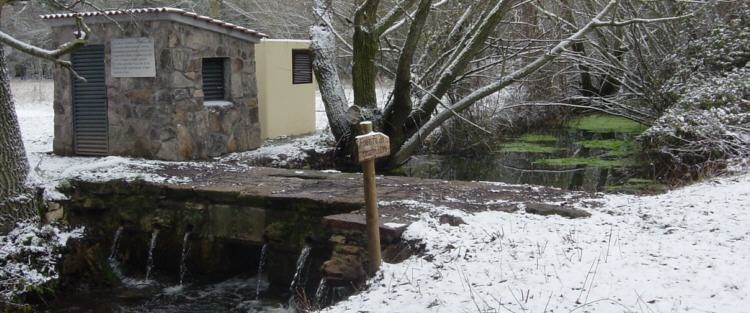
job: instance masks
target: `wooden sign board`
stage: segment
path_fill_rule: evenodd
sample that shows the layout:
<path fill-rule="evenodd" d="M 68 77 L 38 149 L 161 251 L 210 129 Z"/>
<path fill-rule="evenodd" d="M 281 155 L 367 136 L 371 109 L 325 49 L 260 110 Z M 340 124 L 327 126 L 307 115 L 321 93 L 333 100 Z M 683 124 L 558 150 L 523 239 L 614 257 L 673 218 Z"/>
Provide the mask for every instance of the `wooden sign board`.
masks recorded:
<path fill-rule="evenodd" d="M 155 65 L 154 42 L 151 38 L 143 37 L 137 38 L 126 38 L 112 39 L 111 44 L 111 77 L 156 77 Z"/>
<path fill-rule="evenodd" d="M 379 132 L 371 132 L 367 134 L 357 136 L 356 139 L 358 154 L 358 162 L 366 161 L 390 155 L 390 145 L 388 136 Z"/>

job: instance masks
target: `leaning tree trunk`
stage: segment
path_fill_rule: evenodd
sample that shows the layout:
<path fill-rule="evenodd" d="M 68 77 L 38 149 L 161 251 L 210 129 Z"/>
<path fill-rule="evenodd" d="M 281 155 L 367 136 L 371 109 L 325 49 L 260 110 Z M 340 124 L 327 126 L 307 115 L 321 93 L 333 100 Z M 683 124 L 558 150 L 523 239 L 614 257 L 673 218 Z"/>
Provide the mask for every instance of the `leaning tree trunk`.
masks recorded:
<path fill-rule="evenodd" d="M 11 93 L 4 51 L 0 45 L 0 233 L 5 233 L 14 226 L 16 222 L 35 216 L 35 199 L 33 194 L 25 184 L 29 169 L 24 147 Z"/>

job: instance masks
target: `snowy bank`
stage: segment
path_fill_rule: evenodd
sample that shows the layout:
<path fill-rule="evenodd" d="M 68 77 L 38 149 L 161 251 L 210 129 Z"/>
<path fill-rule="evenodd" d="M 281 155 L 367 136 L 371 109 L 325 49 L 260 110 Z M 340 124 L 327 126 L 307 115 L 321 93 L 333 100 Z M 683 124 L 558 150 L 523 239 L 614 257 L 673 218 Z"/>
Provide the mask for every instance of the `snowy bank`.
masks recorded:
<path fill-rule="evenodd" d="M 439 211 L 425 214 L 404 233 L 405 239 L 422 241 L 426 246 L 426 252 L 398 264 L 385 264 L 378 276 L 370 281 L 368 289 L 324 312 L 651 312 L 746 312 L 746 304 L 750 302 L 750 271 L 746 263 L 750 255 L 750 212 L 746 208 L 750 200 L 750 174 L 690 186 L 661 195 L 646 197 L 615 195 L 604 196 L 600 207 L 578 204 L 595 214 L 589 219 L 570 219 L 518 213 L 484 212 L 475 214 L 459 213 L 466 224 L 454 227 L 438 222 Z"/>

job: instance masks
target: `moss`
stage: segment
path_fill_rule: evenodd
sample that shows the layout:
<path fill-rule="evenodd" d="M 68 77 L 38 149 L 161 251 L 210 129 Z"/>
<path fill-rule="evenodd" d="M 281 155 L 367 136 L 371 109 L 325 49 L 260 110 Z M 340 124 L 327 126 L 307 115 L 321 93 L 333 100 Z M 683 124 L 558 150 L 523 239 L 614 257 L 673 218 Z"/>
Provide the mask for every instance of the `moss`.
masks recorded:
<path fill-rule="evenodd" d="M 322 216 L 317 215 L 325 212 L 319 212 L 314 205 L 298 201 L 287 207 L 288 211 L 280 215 L 269 217 L 269 219 L 274 221 L 266 225 L 264 233 L 270 240 L 281 242 L 286 248 L 293 249 L 299 249 L 304 245 L 305 237 L 313 235 L 320 232 L 322 228 L 320 221 Z"/>
<path fill-rule="evenodd" d="M 581 166 L 604 167 L 621 167 L 630 165 L 627 160 L 609 160 L 593 158 L 569 157 L 564 158 L 543 159 L 532 162 L 536 164 L 552 166 Z"/>
<path fill-rule="evenodd" d="M 647 127 L 647 126 L 625 118 L 616 116 L 599 114 L 594 114 L 575 119 L 567 123 L 567 127 L 580 130 L 583 130 L 596 133 L 608 133 L 612 132 L 629 133 L 639 133 L 644 131 Z"/>
<path fill-rule="evenodd" d="M 513 142 L 509 143 L 502 144 L 500 151 L 503 152 L 517 152 L 521 153 L 525 152 L 534 153 L 553 153 L 561 149 L 555 147 L 545 146 L 538 144 L 523 142 Z"/>
<path fill-rule="evenodd" d="M 517 140 L 521 141 L 526 142 L 557 142 L 559 139 L 555 136 L 551 135 L 537 134 L 527 134 L 522 136 Z"/>

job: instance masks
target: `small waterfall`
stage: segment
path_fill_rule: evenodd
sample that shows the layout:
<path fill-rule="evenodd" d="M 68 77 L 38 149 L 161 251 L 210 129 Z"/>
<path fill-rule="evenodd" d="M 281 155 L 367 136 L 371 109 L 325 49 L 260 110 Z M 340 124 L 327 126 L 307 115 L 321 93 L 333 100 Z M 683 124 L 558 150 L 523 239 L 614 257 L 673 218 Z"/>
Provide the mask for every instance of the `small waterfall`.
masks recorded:
<path fill-rule="evenodd" d="M 268 245 L 267 243 L 264 243 L 262 247 L 259 262 L 257 274 L 256 293 L 256 300 L 259 300 L 260 296 L 260 291 L 261 281 L 263 270 L 266 260 L 267 255 Z"/>
<path fill-rule="evenodd" d="M 290 287 L 291 295 L 288 302 L 290 308 L 297 308 L 297 301 L 299 296 L 301 296 L 300 289 L 304 289 L 307 277 L 306 271 L 308 258 L 310 254 L 311 250 L 311 246 L 306 244 L 299 256 L 296 263 L 296 267 L 292 282 L 291 281 Z"/>
<path fill-rule="evenodd" d="M 147 268 L 145 280 L 148 281 L 152 270 L 154 265 L 153 254 L 156 243 L 156 241 L 159 231 L 158 229 L 154 229 L 151 237 L 148 255 L 147 266 Z"/>
<path fill-rule="evenodd" d="M 120 239 L 122 232 L 124 228 L 123 226 L 119 226 L 115 233 L 113 241 L 111 248 L 111 251 L 108 260 L 111 262 L 109 263 L 116 262 L 116 255 L 119 248 Z"/>
<path fill-rule="evenodd" d="M 319 307 L 323 307 L 328 305 L 329 304 L 325 301 L 325 297 L 329 292 L 329 287 L 327 283 L 327 281 L 325 277 L 321 278 L 321 279 L 315 294 L 315 302 Z"/>
<path fill-rule="evenodd" d="M 183 285 L 185 275 L 187 272 L 187 265 L 186 263 L 187 257 L 190 251 L 190 246 L 189 237 L 191 233 L 190 231 L 187 231 L 184 236 L 183 241 L 182 252 L 180 262 L 180 272 L 179 285 Z"/>
<path fill-rule="evenodd" d="M 297 288 L 304 286 L 307 278 L 306 271 L 307 260 L 311 251 L 311 245 L 305 245 L 298 258 L 296 263 L 296 267 L 294 276 L 290 286 L 290 290 L 295 294 Z"/>

